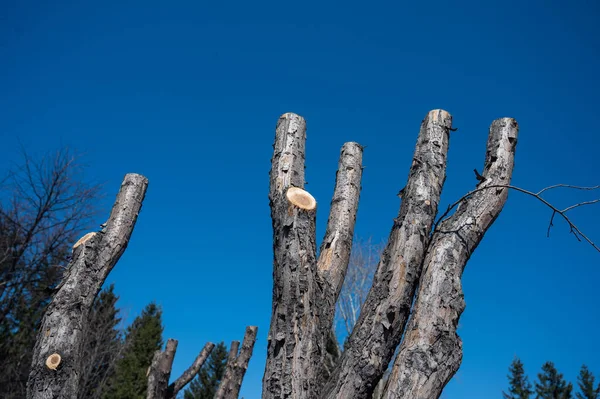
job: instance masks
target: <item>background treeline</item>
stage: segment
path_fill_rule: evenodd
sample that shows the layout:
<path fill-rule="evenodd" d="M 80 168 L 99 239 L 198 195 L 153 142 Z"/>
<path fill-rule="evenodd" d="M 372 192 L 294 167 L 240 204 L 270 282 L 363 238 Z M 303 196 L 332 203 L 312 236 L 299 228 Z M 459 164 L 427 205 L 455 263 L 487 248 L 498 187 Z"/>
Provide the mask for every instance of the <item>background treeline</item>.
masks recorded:
<path fill-rule="evenodd" d="M 532 385 L 528 377 L 525 372 L 523 364 L 519 358 L 515 358 L 509 368 L 509 388 L 507 392 L 503 392 L 503 399 L 569 399 L 573 398 L 580 399 L 596 399 L 600 398 L 600 384 L 595 384 L 595 378 L 588 368 L 584 364 L 581 368 L 577 380 L 576 389 L 572 382 L 567 382 L 552 362 L 547 362 L 543 364 L 541 372 L 537 374 L 537 379 Z"/>
<path fill-rule="evenodd" d="M 94 223 L 102 186 L 85 182 L 82 166 L 68 150 L 64 149 L 39 159 L 33 159 L 23 150 L 21 162 L 0 176 L 0 366 L 3 371 L 0 375 L 0 399 L 21 399 L 26 397 L 26 385 L 31 365 L 33 350 L 42 316 L 57 286 L 70 259 L 72 245 L 86 232 L 97 227 Z M 80 374 L 80 399 L 134 399 L 146 397 L 147 372 L 155 352 L 163 347 L 161 308 L 152 302 L 124 329 L 117 303 L 118 297 L 112 285 L 107 287 L 97 296 L 89 316 L 88 330 L 84 332 L 84 356 L 87 360 Z M 185 399 L 197 399 L 212 398 L 224 373 L 228 349 L 222 342 L 215 347 L 206 363 L 184 393 Z"/>

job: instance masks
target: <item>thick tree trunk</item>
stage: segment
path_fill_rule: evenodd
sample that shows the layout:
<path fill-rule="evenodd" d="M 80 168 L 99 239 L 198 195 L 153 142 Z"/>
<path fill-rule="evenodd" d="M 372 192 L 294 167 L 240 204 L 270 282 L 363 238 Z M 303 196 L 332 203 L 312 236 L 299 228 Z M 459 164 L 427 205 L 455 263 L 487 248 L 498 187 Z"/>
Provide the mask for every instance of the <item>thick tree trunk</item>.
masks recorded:
<path fill-rule="evenodd" d="M 444 387 L 459 368 L 462 358 L 462 343 L 456 332 L 459 319 L 465 307 L 461 283 L 462 274 L 467 261 L 482 239 L 485 233 L 500 213 L 508 197 L 508 188 L 496 188 L 482 189 L 488 186 L 510 184 L 513 169 L 518 130 L 517 122 L 510 118 L 503 118 L 493 122 L 490 129 L 482 180 L 477 187 L 482 191 L 476 192 L 460 204 L 454 215 L 441 223 L 434 233 L 424 264 L 424 269 L 414 311 L 385 390 L 384 399 L 405 398 L 424 399 L 439 398 Z"/>
<path fill-rule="evenodd" d="M 435 218 L 445 177 L 450 130 L 452 126 L 452 116 L 444 110 L 434 110 L 429 113 L 422 123 L 406 186 L 400 193 L 402 202 L 399 214 L 394 223 L 387 246 L 382 256 L 371 288 L 338 366 L 325 388 L 323 398 L 370 398 L 378 382 L 383 375 L 401 339 L 410 311 L 431 229 Z"/>
<path fill-rule="evenodd" d="M 316 203 L 310 194 L 302 190 L 305 184 L 304 173 L 306 126 L 304 119 L 297 115 L 289 113 L 282 116 L 277 125 L 270 177 L 270 199 L 274 238 L 273 305 L 270 330 L 268 337 L 268 353 L 263 385 L 263 398 L 315 398 L 324 383 L 326 374 L 326 349 L 332 326 L 335 306 L 348 263 L 362 176 L 362 147 L 355 143 L 346 143 L 342 149 L 330 217 L 319 260 L 316 259 L 316 241 L 315 232 Z"/>
<path fill-rule="evenodd" d="M 27 385 L 27 399 L 76 399 L 78 394 L 79 372 L 81 367 L 84 324 L 87 320 L 92 303 L 109 273 L 126 249 L 139 213 L 147 189 L 148 181 L 145 177 L 135 174 L 127 174 L 124 179 L 106 226 L 101 231 L 88 233 L 74 245 L 72 259 L 56 292 L 43 317 L 34 351 L 31 371 Z"/>
<path fill-rule="evenodd" d="M 256 340 L 257 330 L 256 326 L 249 326 L 246 330 L 241 349 L 238 355 L 239 341 L 234 341 L 231 346 L 226 369 L 214 399 L 238 399 L 239 393 L 243 379 L 248 367 L 249 361 L 252 355 L 254 345 Z"/>

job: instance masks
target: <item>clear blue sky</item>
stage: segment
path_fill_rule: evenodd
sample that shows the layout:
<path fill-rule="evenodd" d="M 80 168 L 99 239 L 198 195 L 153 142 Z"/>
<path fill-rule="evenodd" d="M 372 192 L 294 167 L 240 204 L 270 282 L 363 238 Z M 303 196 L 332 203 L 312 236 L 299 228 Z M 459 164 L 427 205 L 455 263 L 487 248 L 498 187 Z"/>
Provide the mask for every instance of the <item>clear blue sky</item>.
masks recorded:
<path fill-rule="evenodd" d="M 130 246 L 109 278 L 121 297 L 120 304 L 133 316 L 154 299 L 164 308 L 165 336 L 180 340 L 173 374 L 186 369 L 206 341 L 241 339 L 246 325 L 259 325 L 259 337 L 241 394 L 248 399 L 259 398 L 271 304 L 272 243 L 268 199 L 268 174 L 276 121 L 283 112 L 296 112 L 308 119 L 307 187 L 319 202 L 319 239 L 324 230 L 340 147 L 347 140 L 367 145 L 357 232 L 361 237 L 386 238 L 398 209 L 397 191 L 404 186 L 420 123 L 429 110 L 442 107 L 452 113 L 458 131 L 451 136 L 448 172 L 442 208 L 476 185 L 472 169 L 482 167 L 488 126 L 497 117 L 514 116 L 521 126 L 513 183 L 533 191 L 554 183 L 599 185 L 600 31 L 598 1 L 522 1 L 422 2 L 364 2 L 324 3 L 157 1 L 108 0 L 100 2 L 62 2 L 3 1 L 0 7 L 0 168 L 16 160 L 19 139 L 33 155 L 67 145 L 83 153 L 89 179 L 106 183 L 103 222 L 125 173 L 138 172 L 150 178 L 149 189 Z M 446 399 L 497 398 L 506 386 L 507 367 L 515 354 L 521 357 L 529 374 L 537 373 L 545 360 L 553 360 L 567 378 L 574 380 L 582 362 L 600 375 L 600 349 L 598 345 L 600 254 L 569 235 L 565 224 L 557 220 L 550 239 L 545 237 L 550 212 L 536 201 L 513 192 L 505 209 L 468 264 L 463 280 L 467 306 L 458 330 L 465 344 L 462 368 L 443 393 Z M 599 242 L 600 206 L 574 210 L 571 215 L 581 229 Z M 548 196 L 561 207 L 594 196 L 562 190 Z"/>

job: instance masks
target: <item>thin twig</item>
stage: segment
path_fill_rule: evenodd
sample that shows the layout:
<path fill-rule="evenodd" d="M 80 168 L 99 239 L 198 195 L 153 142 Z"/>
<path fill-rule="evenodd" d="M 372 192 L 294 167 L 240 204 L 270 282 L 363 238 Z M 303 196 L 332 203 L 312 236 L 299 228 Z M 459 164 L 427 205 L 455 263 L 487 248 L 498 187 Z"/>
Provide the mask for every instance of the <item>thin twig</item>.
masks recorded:
<path fill-rule="evenodd" d="M 555 214 L 559 214 L 568 224 L 570 228 L 570 232 L 575 236 L 578 241 L 581 241 L 580 237 L 586 241 L 595 249 L 600 253 L 600 248 L 585 235 L 569 218 L 565 212 L 579 206 L 600 202 L 600 199 L 579 203 L 562 210 L 560 210 L 539 195 L 543 192 L 553 188 L 562 187 L 585 190 L 592 190 L 600 188 L 600 186 L 588 187 L 573 186 L 569 185 L 559 184 L 557 185 L 547 187 L 536 193 L 511 185 L 490 185 L 476 189 L 466 194 L 457 201 L 450 205 L 448 208 L 435 224 L 432 230 L 432 235 L 436 233 L 439 224 L 445 219 L 449 212 L 463 201 L 478 192 L 492 188 L 505 188 L 514 190 L 531 196 L 537 199 L 553 210 L 553 214 L 551 218 L 548 230 L 548 236 Z"/>

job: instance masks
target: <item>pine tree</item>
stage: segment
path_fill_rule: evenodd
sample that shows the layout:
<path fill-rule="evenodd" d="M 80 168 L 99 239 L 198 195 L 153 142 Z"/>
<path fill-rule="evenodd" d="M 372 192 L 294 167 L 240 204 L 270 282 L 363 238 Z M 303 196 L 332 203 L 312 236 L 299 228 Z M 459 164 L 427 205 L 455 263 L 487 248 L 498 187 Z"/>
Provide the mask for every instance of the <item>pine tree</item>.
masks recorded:
<path fill-rule="evenodd" d="M 85 359 L 81 372 L 78 398 L 85 399 L 99 399 L 103 397 L 107 386 L 107 381 L 114 375 L 117 360 L 123 345 L 121 333 L 117 327 L 120 321 L 116 304 L 118 297 L 114 293 L 114 285 L 111 285 L 100 293 L 95 300 L 90 313 L 84 336 L 83 358 Z"/>
<path fill-rule="evenodd" d="M 509 373 L 508 377 L 510 386 L 508 394 L 503 391 L 503 399 L 529 399 L 533 392 L 531 389 L 531 385 L 525 373 L 523 364 L 519 358 L 515 357 L 509 368 Z"/>
<path fill-rule="evenodd" d="M 559 373 L 552 362 L 546 362 L 542 367 L 542 373 L 538 374 L 539 382 L 535 382 L 536 399 L 571 399 L 573 386 L 565 381 L 562 374 Z"/>
<path fill-rule="evenodd" d="M 127 329 L 124 347 L 120 358 L 117 362 L 115 376 L 110 380 L 108 389 L 104 397 L 108 399 L 144 399 L 146 395 L 147 384 L 146 373 L 151 364 L 154 353 L 162 348 L 163 344 L 162 335 L 163 330 L 161 318 L 162 310 L 155 304 L 151 302 Z"/>
<path fill-rule="evenodd" d="M 185 390 L 184 399 L 213 399 L 225 371 L 228 355 L 227 348 L 223 342 L 220 342 L 212 351 L 207 362 L 205 363 L 195 379 L 191 382 L 189 388 Z"/>
<path fill-rule="evenodd" d="M 582 365 L 578 379 L 578 384 L 580 393 L 576 393 L 576 399 L 596 399 L 600 398 L 600 384 L 594 388 L 595 379 L 593 375 L 589 370 L 586 365 Z"/>

